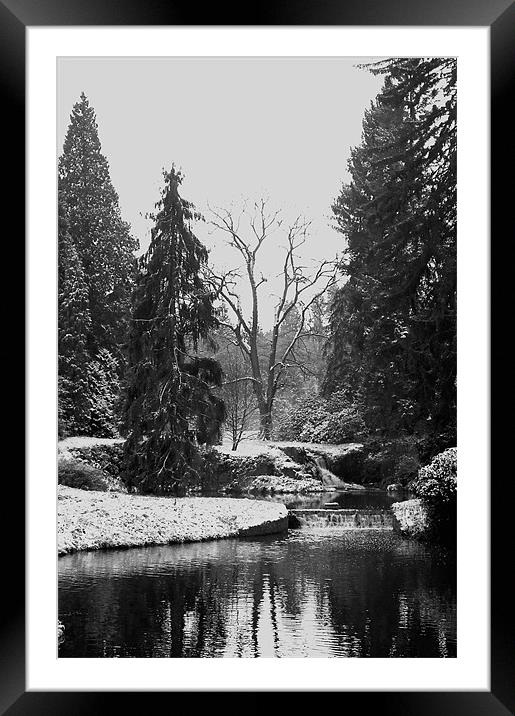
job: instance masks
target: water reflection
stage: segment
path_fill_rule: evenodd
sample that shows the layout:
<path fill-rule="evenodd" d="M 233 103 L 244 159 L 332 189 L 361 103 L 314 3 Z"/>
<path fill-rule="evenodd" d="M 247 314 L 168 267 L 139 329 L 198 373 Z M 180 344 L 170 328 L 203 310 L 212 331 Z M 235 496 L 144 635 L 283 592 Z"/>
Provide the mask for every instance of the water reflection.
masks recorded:
<path fill-rule="evenodd" d="M 413 496 L 406 490 L 402 490 L 389 494 L 385 490 L 368 488 L 360 490 L 338 490 L 318 493 L 302 494 L 290 494 L 276 493 L 272 494 L 254 493 L 245 493 L 239 496 L 249 499 L 268 500 L 285 504 L 289 509 L 300 508 L 323 508 L 329 503 L 335 503 L 341 508 L 371 509 L 375 508 L 388 509 L 395 502 L 408 499 Z M 216 491 L 201 493 L 205 496 L 221 497 Z M 224 499 L 232 499 L 231 495 L 226 495 Z"/>
<path fill-rule="evenodd" d="M 409 499 L 410 495 L 406 490 L 388 494 L 385 490 L 373 489 L 359 490 L 339 491 L 304 495 L 300 494 L 272 496 L 271 500 L 283 502 L 289 508 L 306 508 L 315 509 L 322 508 L 334 502 L 339 508 L 348 509 L 387 509 L 396 501 Z"/>
<path fill-rule="evenodd" d="M 59 646 L 60 657 L 406 657 L 452 657 L 456 655 L 455 562 L 444 552 L 415 542 L 404 540 L 389 532 L 345 532 L 336 528 L 316 531 L 299 529 L 284 536 L 242 540 L 230 540 L 119 551 L 79 553 L 59 559 L 59 617 L 65 625 L 66 640 Z"/>

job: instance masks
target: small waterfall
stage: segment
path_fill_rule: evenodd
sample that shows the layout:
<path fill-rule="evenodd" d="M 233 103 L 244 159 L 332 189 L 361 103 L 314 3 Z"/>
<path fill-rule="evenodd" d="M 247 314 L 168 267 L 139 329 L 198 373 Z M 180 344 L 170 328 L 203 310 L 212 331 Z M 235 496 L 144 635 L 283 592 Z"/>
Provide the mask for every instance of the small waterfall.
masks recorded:
<path fill-rule="evenodd" d="M 338 527 L 351 530 L 358 529 L 393 530 L 394 520 L 394 516 L 392 510 L 362 509 L 294 509 L 290 511 L 298 521 L 300 527 L 308 526 L 311 527 Z"/>
<path fill-rule="evenodd" d="M 335 475 L 327 468 L 327 464 L 325 458 L 322 456 L 313 456 L 314 461 L 318 469 L 321 480 L 323 485 L 327 487 L 336 487 L 342 484 L 342 480 Z"/>

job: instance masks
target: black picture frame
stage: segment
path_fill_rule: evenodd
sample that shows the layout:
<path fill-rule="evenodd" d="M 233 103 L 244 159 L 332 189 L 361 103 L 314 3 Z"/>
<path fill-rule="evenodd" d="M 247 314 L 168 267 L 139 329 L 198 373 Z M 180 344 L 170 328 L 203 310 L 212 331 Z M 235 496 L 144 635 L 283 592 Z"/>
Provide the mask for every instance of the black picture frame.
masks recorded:
<path fill-rule="evenodd" d="M 358 2 L 291 0 L 287 3 L 258 2 L 233 8 L 216 3 L 200 8 L 198 3 L 181 3 L 173 0 L 0 0 L 0 70 L 5 144 L 15 149 L 14 160 L 9 163 L 8 180 L 3 193 L 4 205 L 16 220 L 11 242 L 23 251 L 21 228 L 26 209 L 23 188 L 25 184 L 25 33 L 27 26 L 106 25 L 295 25 L 490 26 L 491 35 L 491 106 L 492 234 L 492 268 L 500 271 L 502 262 L 503 231 L 512 226 L 513 185 L 501 175 L 503 167 L 510 164 L 508 155 L 510 148 L 513 156 L 513 114 L 508 111 L 515 65 L 515 6 L 508 0 L 362 0 Z M 339 708 L 399 715 L 426 714 L 444 716 L 454 714 L 501 716 L 515 711 L 515 665 L 514 658 L 512 593 L 507 584 L 513 552 L 510 518 L 512 502 L 507 495 L 510 488 L 501 462 L 504 445 L 509 444 L 508 427 L 497 426 L 491 437 L 492 466 L 491 473 L 491 561 L 492 573 L 491 614 L 491 692 L 339 692 Z M 25 577 L 23 561 L 25 538 L 24 510 L 25 490 L 22 475 L 12 476 L 4 482 L 4 504 L 14 506 L 9 511 L 17 517 L 16 531 L 11 531 L 3 554 L 3 573 L 11 576 L 2 591 L 5 601 L 0 624 L 0 712 L 15 716 L 30 714 L 78 714 L 111 712 L 121 697 L 130 699 L 131 708 L 150 709 L 156 697 L 178 705 L 179 693 L 61 692 L 25 692 Z M 497 280 L 490 300 L 493 326 L 501 310 L 511 298 L 505 283 Z M 190 711 L 193 697 L 209 696 L 210 709 L 223 707 L 226 696 L 222 693 L 203 694 L 185 694 Z M 245 705 L 246 710 L 263 710 L 266 693 L 256 693 Z M 499 394 L 505 387 L 492 382 L 492 400 Z M 506 374 L 496 365 L 496 375 Z M 293 694 L 286 694 L 290 708 Z"/>

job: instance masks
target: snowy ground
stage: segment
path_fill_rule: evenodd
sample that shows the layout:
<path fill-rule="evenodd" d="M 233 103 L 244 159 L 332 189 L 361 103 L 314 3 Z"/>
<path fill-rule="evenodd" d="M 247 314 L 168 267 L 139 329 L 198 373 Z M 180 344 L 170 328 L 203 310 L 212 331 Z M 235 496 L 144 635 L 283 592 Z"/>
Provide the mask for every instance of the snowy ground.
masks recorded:
<path fill-rule="evenodd" d="M 61 455 L 67 453 L 69 449 L 80 448 L 85 448 L 103 445 L 122 444 L 125 440 L 122 438 L 104 438 L 81 436 L 76 436 L 63 439 L 58 442 L 58 453 Z"/>
<path fill-rule="evenodd" d="M 267 453 L 279 457 L 283 454 L 281 447 L 286 446 L 298 447 L 306 450 L 321 453 L 331 454 L 335 456 L 362 448 L 362 443 L 356 443 L 335 444 L 323 443 L 311 443 L 295 441 L 265 441 L 255 437 L 244 439 L 240 442 L 237 451 L 232 451 L 232 442 L 229 437 L 225 437 L 221 446 L 216 446 L 216 449 L 227 454 L 247 456 L 255 456 Z"/>
<path fill-rule="evenodd" d="M 79 550 L 128 547 L 194 541 L 279 532 L 287 529 L 287 510 L 284 504 L 261 500 L 199 497 L 177 498 L 131 495 L 120 493 L 85 491 L 58 485 L 58 553 L 63 554 Z"/>
<path fill-rule="evenodd" d="M 251 457 L 262 455 L 266 453 L 278 458 L 285 455 L 277 448 L 273 447 L 273 443 L 255 438 L 242 439 L 236 451 L 232 451 L 232 441 L 229 437 L 225 437 L 222 445 L 215 446 L 218 451 L 227 454 L 240 456 Z"/>
<path fill-rule="evenodd" d="M 256 456 L 268 453 L 275 457 L 281 457 L 283 454 L 280 448 L 287 445 L 317 451 L 322 451 L 336 455 L 340 453 L 361 447 L 360 443 L 349 443 L 342 445 L 337 445 L 322 443 L 307 443 L 291 441 L 265 441 L 255 437 L 243 438 L 236 451 L 232 451 L 232 441 L 229 436 L 225 436 L 222 445 L 216 446 L 217 450 L 226 454 L 246 456 Z M 59 453 L 65 452 L 69 449 L 103 445 L 120 444 L 124 442 L 124 438 L 101 438 L 82 436 L 64 438 L 58 444 Z"/>

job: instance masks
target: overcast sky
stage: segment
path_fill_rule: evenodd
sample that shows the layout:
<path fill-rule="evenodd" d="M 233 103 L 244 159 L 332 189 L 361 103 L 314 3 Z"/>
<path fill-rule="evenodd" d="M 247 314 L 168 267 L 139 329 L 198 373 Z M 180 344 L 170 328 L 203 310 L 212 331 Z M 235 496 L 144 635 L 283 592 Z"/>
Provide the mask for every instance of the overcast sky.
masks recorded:
<path fill-rule="evenodd" d="M 61 58 L 58 62 L 58 151 L 60 155 L 72 108 L 83 90 L 96 113 L 102 150 L 109 162 L 112 181 L 118 193 L 123 216 L 145 250 L 149 241 L 149 222 L 141 215 L 151 210 L 159 195 L 162 169 L 174 163 L 186 174 L 181 193 L 209 219 L 207 204 L 224 207 L 267 195 L 272 207 L 283 210 L 286 222 L 300 213 L 312 221 L 311 236 L 305 246 L 303 258 L 317 260 L 331 257 L 342 248 L 342 238 L 330 225 L 330 206 L 348 175 L 346 169 L 350 148 L 359 144 L 363 113 L 382 86 L 382 79 L 355 66 L 372 58 L 132 58 Z M 196 233 L 212 251 L 212 262 L 228 268 L 238 264 L 223 240 L 208 224 L 196 227 Z M 277 233 L 263 252 L 261 270 L 271 276 L 280 262 L 281 236 Z M 262 323 L 268 325 L 272 313 L 274 288 L 271 283 L 264 285 Z"/>

